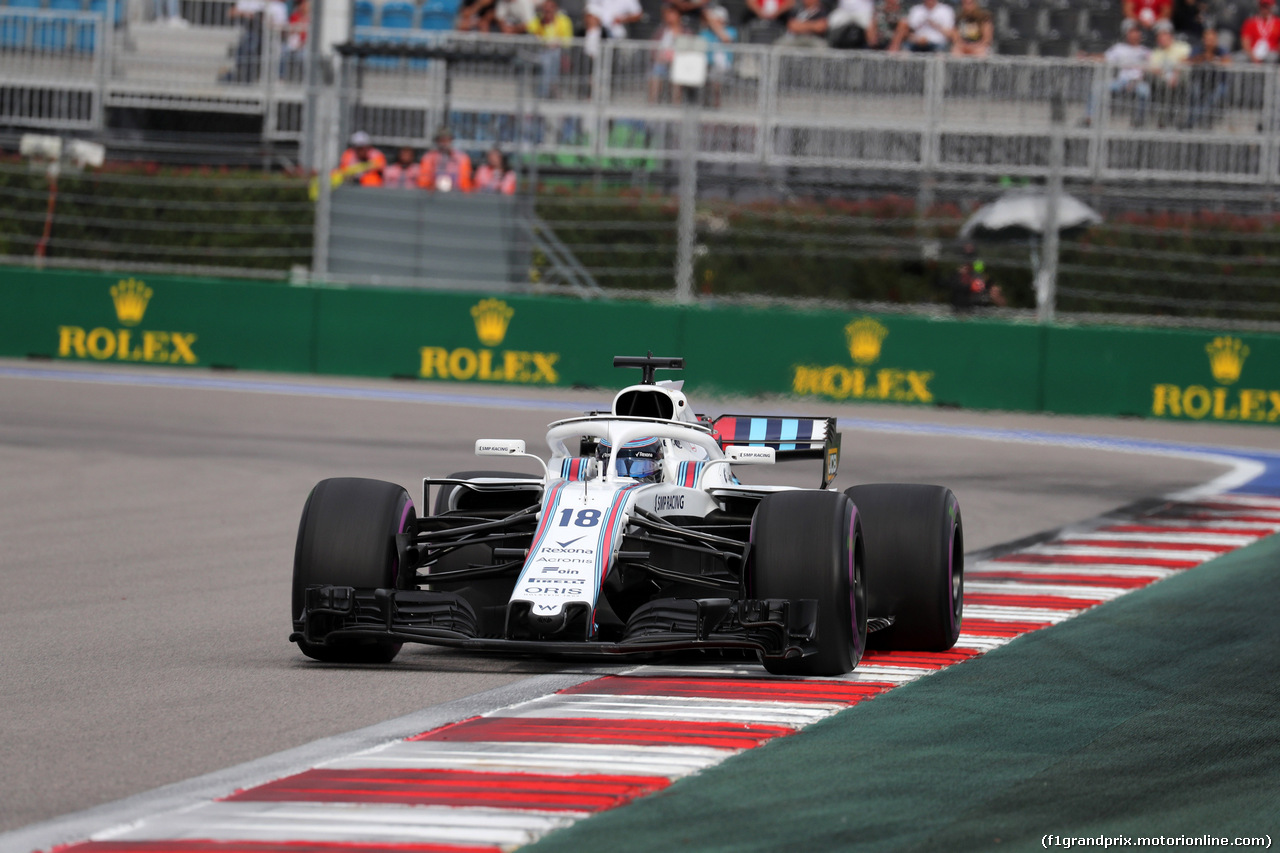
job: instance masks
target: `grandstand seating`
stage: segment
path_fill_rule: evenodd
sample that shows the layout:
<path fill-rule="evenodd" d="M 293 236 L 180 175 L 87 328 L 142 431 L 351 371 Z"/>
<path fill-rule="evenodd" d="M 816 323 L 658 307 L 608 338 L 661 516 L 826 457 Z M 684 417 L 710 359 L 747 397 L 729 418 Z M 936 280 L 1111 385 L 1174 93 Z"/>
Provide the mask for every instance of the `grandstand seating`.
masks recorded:
<path fill-rule="evenodd" d="M 416 9 L 413 4 L 399 0 L 384 4 L 381 10 L 380 27 L 394 29 L 412 29 Z"/>
<path fill-rule="evenodd" d="M 457 0 L 426 0 L 421 7 L 420 29 L 431 31 L 447 31 L 453 29 L 460 4 Z"/>
<path fill-rule="evenodd" d="M 368 0 L 356 0 L 353 6 L 353 25 L 356 27 L 364 27 L 373 26 L 375 21 L 375 11 L 373 3 Z"/>
<path fill-rule="evenodd" d="M 0 20 L 0 48 L 22 48 L 45 52 L 64 52 L 70 50 L 87 53 L 92 53 L 96 45 L 96 27 L 82 18 L 74 19 L 86 12 L 106 16 L 108 0 L 15 0 L 0 4 L 0 11 L 7 13 Z M 116 26 L 122 25 L 126 16 L 127 6 L 125 0 L 116 3 Z M 51 14 L 33 15 L 14 14 L 11 10 L 29 10 L 66 13 L 65 17 Z"/>

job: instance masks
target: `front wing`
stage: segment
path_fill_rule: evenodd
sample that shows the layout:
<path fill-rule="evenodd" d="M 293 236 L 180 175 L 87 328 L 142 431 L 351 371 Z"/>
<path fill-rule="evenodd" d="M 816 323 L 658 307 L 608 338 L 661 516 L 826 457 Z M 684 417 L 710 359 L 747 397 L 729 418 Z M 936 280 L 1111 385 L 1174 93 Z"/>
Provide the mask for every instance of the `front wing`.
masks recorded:
<path fill-rule="evenodd" d="M 469 649 L 570 656 L 617 656 L 699 649 L 750 650 L 772 659 L 798 658 L 816 652 L 817 601 L 813 600 L 689 598 L 655 599 L 637 609 L 628 622 L 622 639 L 616 642 L 518 637 L 482 637 L 477 634 L 478 619 L 470 604 L 461 596 L 447 592 L 389 589 L 363 590 L 342 586 L 315 586 L 306 590 L 304 616 L 289 640 L 318 646 L 344 638 L 377 638 Z"/>

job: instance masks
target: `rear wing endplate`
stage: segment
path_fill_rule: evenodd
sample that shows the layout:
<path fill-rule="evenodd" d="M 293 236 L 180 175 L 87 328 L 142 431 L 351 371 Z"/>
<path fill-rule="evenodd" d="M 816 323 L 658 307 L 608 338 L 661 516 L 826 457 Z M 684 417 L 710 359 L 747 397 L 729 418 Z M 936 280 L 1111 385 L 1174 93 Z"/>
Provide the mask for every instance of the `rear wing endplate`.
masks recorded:
<path fill-rule="evenodd" d="M 827 488 L 837 475 L 841 442 L 841 434 L 836 432 L 836 419 L 807 417 L 792 418 L 726 414 L 715 418 L 711 423 L 714 436 L 722 448 L 731 445 L 766 446 L 774 449 L 779 460 L 813 458 L 824 459 L 824 470 L 821 488 Z"/>

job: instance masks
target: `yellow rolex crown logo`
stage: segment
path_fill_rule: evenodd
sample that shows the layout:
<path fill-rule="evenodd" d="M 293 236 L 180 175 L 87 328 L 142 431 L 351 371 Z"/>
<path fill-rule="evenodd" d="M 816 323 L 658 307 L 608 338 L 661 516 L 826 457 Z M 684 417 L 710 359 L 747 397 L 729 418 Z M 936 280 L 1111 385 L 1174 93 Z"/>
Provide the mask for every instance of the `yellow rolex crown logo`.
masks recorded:
<path fill-rule="evenodd" d="M 504 301 L 497 299 L 485 299 L 473 306 L 471 312 L 475 323 L 477 336 L 483 345 L 491 347 L 501 344 L 506 334 L 509 323 L 515 312 Z"/>
<path fill-rule="evenodd" d="M 112 297 L 119 322 L 126 326 L 134 326 L 141 322 L 145 313 L 148 303 L 154 292 L 141 281 L 131 278 L 120 281 L 109 289 Z"/>
<path fill-rule="evenodd" d="M 1232 384 L 1239 379 L 1245 360 L 1249 354 L 1249 349 L 1240 339 L 1228 336 L 1222 336 L 1214 339 L 1205 349 L 1209 356 L 1211 370 L 1215 380 L 1223 384 Z"/>
<path fill-rule="evenodd" d="M 850 322 L 845 328 L 850 354 L 857 364 L 869 364 L 879 359 L 882 343 L 890 331 L 874 318 L 863 317 Z"/>

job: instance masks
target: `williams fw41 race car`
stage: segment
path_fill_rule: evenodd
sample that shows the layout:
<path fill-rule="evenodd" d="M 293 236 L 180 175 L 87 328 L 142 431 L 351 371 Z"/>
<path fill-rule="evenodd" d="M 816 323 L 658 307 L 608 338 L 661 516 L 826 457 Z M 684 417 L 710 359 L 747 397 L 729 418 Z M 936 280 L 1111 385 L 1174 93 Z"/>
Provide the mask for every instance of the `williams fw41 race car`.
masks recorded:
<path fill-rule="evenodd" d="M 614 366 L 642 369 L 643 381 L 616 394 L 611 410 L 553 422 L 547 434 L 550 459 L 527 454 L 523 441 L 480 439 L 476 455 L 534 459 L 543 474 L 475 470 L 423 481 L 423 510 L 436 489 L 432 514 L 419 517 L 408 493 L 399 485 L 367 479 L 327 479 L 316 485 L 305 503 L 297 539 L 292 596 L 293 640 L 306 655 L 321 661 L 388 662 L 406 642 L 545 655 L 628 655 L 693 650 L 734 651 L 756 655 L 771 674 L 838 675 L 854 669 L 868 644 L 889 649 L 941 651 L 953 646 L 960 630 L 963 584 L 963 537 L 959 505 L 950 490 L 939 486 L 883 484 L 832 490 L 841 446 L 834 419 L 695 415 L 678 382 L 654 382 L 655 370 L 683 368 L 682 358 L 615 357 Z M 799 457 L 823 463 L 820 489 L 742 484 L 733 469 Z"/>

